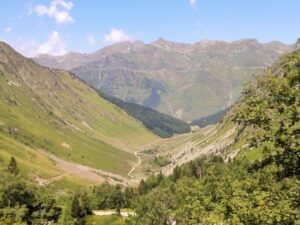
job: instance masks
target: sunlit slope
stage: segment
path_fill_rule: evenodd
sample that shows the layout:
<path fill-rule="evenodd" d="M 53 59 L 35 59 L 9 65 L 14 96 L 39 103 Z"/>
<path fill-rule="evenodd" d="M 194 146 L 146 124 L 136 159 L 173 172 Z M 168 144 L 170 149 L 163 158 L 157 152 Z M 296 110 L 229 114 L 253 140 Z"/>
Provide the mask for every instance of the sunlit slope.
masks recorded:
<path fill-rule="evenodd" d="M 140 147 L 157 139 L 154 135 L 145 128 L 140 123 L 112 104 L 101 98 L 95 91 L 79 80 L 68 73 L 63 71 L 51 70 L 40 66 L 20 55 L 4 43 L 0 43 L 0 134 L 4 137 L 0 139 L 1 145 L 0 152 L 9 152 L 10 148 L 6 143 L 5 137 L 28 146 L 32 149 L 43 149 L 53 153 L 65 159 L 105 170 L 123 174 L 127 173 L 136 159 L 132 153 Z"/>

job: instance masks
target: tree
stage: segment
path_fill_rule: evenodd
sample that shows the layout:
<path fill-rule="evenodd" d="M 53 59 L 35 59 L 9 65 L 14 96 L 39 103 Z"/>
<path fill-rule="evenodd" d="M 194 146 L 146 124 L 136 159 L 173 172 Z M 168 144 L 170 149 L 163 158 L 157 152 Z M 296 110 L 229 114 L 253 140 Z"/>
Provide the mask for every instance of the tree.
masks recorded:
<path fill-rule="evenodd" d="M 144 180 L 143 178 L 140 182 L 138 189 L 140 195 L 146 194 L 147 192 L 147 188 L 148 190 L 147 185 Z"/>
<path fill-rule="evenodd" d="M 114 189 L 114 191 L 111 197 L 111 204 L 115 207 L 116 211 L 116 214 L 119 215 L 120 215 L 121 209 L 121 207 L 123 207 L 125 203 L 125 199 L 120 185 L 116 185 Z"/>
<path fill-rule="evenodd" d="M 91 210 L 88 197 L 86 192 L 82 191 L 81 191 L 74 193 L 71 203 L 71 216 L 75 219 L 75 223 L 78 224 L 84 224 L 84 219 L 87 215 L 91 214 Z"/>
<path fill-rule="evenodd" d="M 71 216 L 74 218 L 78 218 L 82 217 L 80 205 L 79 201 L 79 197 L 76 193 L 75 196 L 74 194 L 71 202 Z"/>
<path fill-rule="evenodd" d="M 131 187 L 126 187 L 124 192 L 125 202 L 124 207 L 127 208 L 131 208 L 133 206 L 134 200 L 137 197 L 135 193 L 133 188 Z"/>
<path fill-rule="evenodd" d="M 169 225 L 173 223 L 170 221 L 171 215 L 171 211 L 175 208 L 176 204 L 175 197 L 169 190 L 166 190 L 156 189 L 139 199 L 136 210 L 137 216 L 137 224 L 148 225 Z"/>
<path fill-rule="evenodd" d="M 12 174 L 17 175 L 19 173 L 19 169 L 18 168 L 16 159 L 13 157 L 11 157 L 11 159 L 7 168 L 8 172 L 10 172 Z"/>
<path fill-rule="evenodd" d="M 4 173 L 0 173 L 0 224 L 39 224 L 49 222 L 56 222 L 59 217 L 61 212 L 61 208 L 57 207 L 55 200 L 48 196 L 47 198 L 43 190 L 39 189 L 33 184 L 25 179 L 21 176 L 16 177 L 15 175 L 7 172 L 2 172 Z"/>

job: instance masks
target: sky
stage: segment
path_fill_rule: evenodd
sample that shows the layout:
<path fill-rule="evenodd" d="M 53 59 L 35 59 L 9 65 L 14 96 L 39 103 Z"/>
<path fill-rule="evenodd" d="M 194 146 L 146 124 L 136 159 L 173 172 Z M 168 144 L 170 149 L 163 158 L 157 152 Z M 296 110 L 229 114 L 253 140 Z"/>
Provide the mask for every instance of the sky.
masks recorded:
<path fill-rule="evenodd" d="M 300 36 L 300 21 L 299 17 L 300 7 L 300 0 L 6 0 L 2 0 L 0 11 L 0 40 L 5 41 L 23 54 L 29 57 L 39 54 L 61 55 L 70 51 L 74 51 L 87 53 L 92 52 L 104 46 L 119 42 L 141 40 L 147 43 L 160 38 L 183 43 L 194 43 L 204 39 L 231 41 L 246 38 L 254 38 L 264 43 L 275 40 L 288 44 L 295 43 Z"/>

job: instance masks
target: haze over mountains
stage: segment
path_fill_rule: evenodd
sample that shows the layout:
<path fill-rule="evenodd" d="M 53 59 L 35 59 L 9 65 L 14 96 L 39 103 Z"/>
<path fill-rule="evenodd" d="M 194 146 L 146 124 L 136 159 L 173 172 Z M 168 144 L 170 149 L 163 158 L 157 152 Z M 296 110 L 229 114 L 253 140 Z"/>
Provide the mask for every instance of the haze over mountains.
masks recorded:
<path fill-rule="evenodd" d="M 261 72 L 279 58 L 284 52 L 290 51 L 294 46 L 286 45 L 276 41 L 263 44 L 254 39 L 246 39 L 230 42 L 206 40 L 193 44 L 176 43 L 162 39 L 158 40 L 147 44 L 140 41 L 132 42 L 124 42 L 105 47 L 91 54 L 84 54 L 72 52 L 62 56 L 40 55 L 34 58 L 36 62 L 48 67 L 70 70 L 77 76 L 95 88 L 126 101 L 141 104 L 184 120 L 189 121 L 213 114 L 233 104 L 239 97 L 244 83 L 252 78 L 252 75 Z"/>

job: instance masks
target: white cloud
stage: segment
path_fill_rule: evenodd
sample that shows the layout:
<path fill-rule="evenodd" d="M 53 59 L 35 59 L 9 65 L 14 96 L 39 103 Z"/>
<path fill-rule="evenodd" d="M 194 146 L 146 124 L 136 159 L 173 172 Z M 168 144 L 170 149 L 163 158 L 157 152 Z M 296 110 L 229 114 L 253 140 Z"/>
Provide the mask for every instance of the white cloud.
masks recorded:
<path fill-rule="evenodd" d="M 87 40 L 90 45 L 94 45 L 96 42 L 95 37 L 93 35 L 89 34 L 88 36 L 87 34 Z"/>
<path fill-rule="evenodd" d="M 65 48 L 66 46 L 62 39 L 57 31 L 53 31 L 48 37 L 47 41 L 46 41 L 42 43 L 38 42 L 35 38 L 29 37 L 21 37 L 14 40 L 4 39 L 3 41 L 7 42 L 10 45 L 15 49 L 22 54 L 27 57 L 33 57 L 39 54 L 61 55 L 65 54 L 66 52 Z"/>
<path fill-rule="evenodd" d="M 37 50 L 37 54 L 43 54 L 58 55 L 62 55 L 66 53 L 65 46 L 65 44 L 57 31 L 53 31 L 49 36 L 47 41 L 39 45 L 38 49 Z"/>
<path fill-rule="evenodd" d="M 61 24 L 73 23 L 75 21 L 74 20 L 70 14 L 69 12 L 73 7 L 74 6 L 73 2 L 69 1 L 61 0 L 52 0 L 49 6 L 41 5 L 36 5 L 32 11 L 36 13 L 40 16 L 47 15 L 50 17 L 52 17 L 55 19 L 56 23 Z"/>
<path fill-rule="evenodd" d="M 196 8 L 197 0 L 188 0 L 190 4 L 193 8 Z"/>
<path fill-rule="evenodd" d="M 7 27 L 3 30 L 7 33 L 10 33 L 12 31 L 12 27 Z"/>
<path fill-rule="evenodd" d="M 132 38 L 122 30 L 114 28 L 112 28 L 109 34 L 107 34 L 104 38 L 105 41 L 109 42 L 118 43 L 116 42 L 130 41 Z"/>
<path fill-rule="evenodd" d="M 18 38 L 14 40 L 3 40 L 13 47 L 15 50 L 28 57 L 32 57 L 35 55 L 39 44 L 37 42 L 34 38 Z"/>

